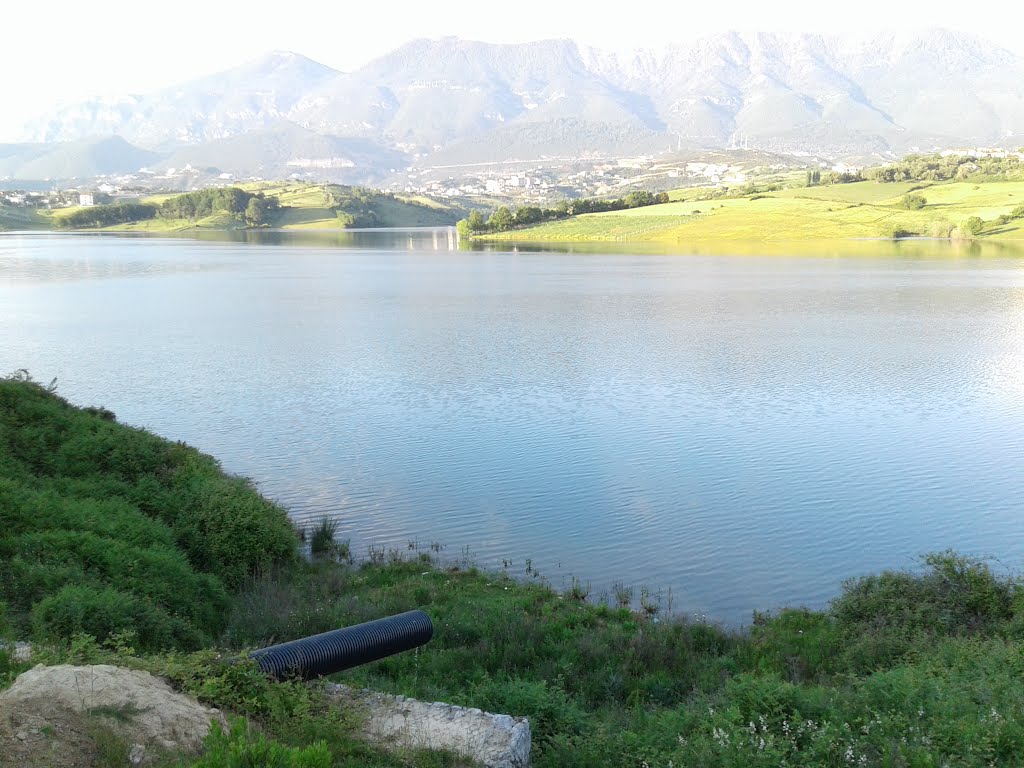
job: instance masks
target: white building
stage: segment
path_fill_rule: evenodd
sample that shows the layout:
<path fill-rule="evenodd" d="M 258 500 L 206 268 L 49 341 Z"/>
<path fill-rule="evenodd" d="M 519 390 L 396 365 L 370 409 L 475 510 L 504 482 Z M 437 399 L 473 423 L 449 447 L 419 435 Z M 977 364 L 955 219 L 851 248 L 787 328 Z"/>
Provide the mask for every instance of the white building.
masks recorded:
<path fill-rule="evenodd" d="M 93 194 L 89 193 L 83 193 L 79 195 L 79 205 L 83 207 L 90 207 L 95 205 L 94 198 Z"/>

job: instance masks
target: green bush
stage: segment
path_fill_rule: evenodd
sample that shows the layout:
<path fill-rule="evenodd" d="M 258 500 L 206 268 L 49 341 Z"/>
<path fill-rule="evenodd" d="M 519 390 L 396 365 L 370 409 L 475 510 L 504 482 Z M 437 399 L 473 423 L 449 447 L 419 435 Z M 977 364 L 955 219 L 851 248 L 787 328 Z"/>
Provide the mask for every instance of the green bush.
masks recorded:
<path fill-rule="evenodd" d="M 919 210 L 925 207 L 927 203 L 926 198 L 922 195 L 917 193 L 908 193 L 900 200 L 903 207 L 909 210 Z"/>
<path fill-rule="evenodd" d="M 962 223 L 960 228 L 964 232 L 972 236 L 975 236 L 981 233 L 984 228 L 984 222 L 980 217 L 972 216 Z"/>
<path fill-rule="evenodd" d="M 69 586 L 40 600 L 32 609 L 33 628 L 36 636 L 51 641 L 63 641 L 80 634 L 86 634 L 99 638 L 109 638 L 115 635 L 135 634 L 141 648 L 159 648 L 174 647 L 192 649 L 201 647 L 209 639 L 185 620 L 155 606 L 129 592 L 101 586 Z"/>
<path fill-rule="evenodd" d="M 250 728 L 244 720 L 235 718 L 228 733 L 224 733 L 219 723 L 214 722 L 204 743 L 205 753 L 199 760 L 192 763 L 192 768 L 330 768 L 332 761 L 326 742 L 322 741 L 303 747 L 290 747 L 266 739 L 264 735 Z"/>
<path fill-rule="evenodd" d="M 863 671 L 891 666 L 938 637 L 973 635 L 989 636 L 999 631 L 1014 614 L 1014 601 L 1018 588 L 1011 578 L 996 578 L 984 561 L 948 552 L 929 554 L 922 559 L 927 570 L 920 574 L 890 571 L 849 581 L 845 584 L 842 595 L 831 603 L 831 613 L 836 618 L 847 661 L 854 670 Z"/>
<path fill-rule="evenodd" d="M 320 522 L 313 530 L 310 541 L 311 554 L 315 556 L 324 556 L 332 554 L 335 550 L 336 546 L 336 536 L 338 525 L 337 520 L 324 517 Z"/>
<path fill-rule="evenodd" d="M 34 629 L 49 639 L 68 639 L 62 632 L 86 631 L 104 641 L 108 632 L 135 629 L 143 648 L 174 647 L 193 648 L 218 636 L 229 613 L 227 591 L 266 569 L 291 567 L 298 559 L 297 537 L 284 510 L 259 496 L 246 480 L 225 475 L 214 459 L 141 430 L 118 424 L 105 409 L 78 409 L 22 373 L 0 380 L 0 505 L 4 510 L 5 536 L 0 539 L 0 598 L 9 604 L 13 625 L 24 632 Z M 102 609 L 94 619 L 75 609 L 64 589 L 75 584 L 88 592 L 88 603 Z M 131 622 L 153 620 L 154 627 L 131 626 Z M 111 595 L 123 596 L 121 609 Z"/>
<path fill-rule="evenodd" d="M 572 699 L 560 688 L 551 686 L 545 681 L 530 681 L 517 679 L 487 681 L 475 691 L 474 699 L 484 710 L 506 712 L 518 717 L 528 717 L 533 740 L 542 750 L 557 735 L 577 735 L 585 729 L 586 715 Z"/>

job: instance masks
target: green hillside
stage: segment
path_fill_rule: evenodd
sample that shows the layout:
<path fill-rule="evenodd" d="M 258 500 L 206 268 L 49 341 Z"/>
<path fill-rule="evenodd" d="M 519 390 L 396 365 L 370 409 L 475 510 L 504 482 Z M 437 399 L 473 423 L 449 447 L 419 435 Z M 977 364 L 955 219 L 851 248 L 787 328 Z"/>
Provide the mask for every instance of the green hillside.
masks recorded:
<path fill-rule="evenodd" d="M 224 476 L 215 460 L 184 446 L 118 423 L 113 413 L 101 408 L 76 408 L 23 373 L 0 380 L 0 503 L 4 524 L 0 542 L 0 606 L 21 636 L 56 642 L 82 631 L 101 639 L 129 631 L 143 649 L 198 648 L 214 641 L 223 630 L 230 589 L 236 588 L 258 571 L 293 561 L 297 539 L 283 510 L 258 496 L 247 481 Z"/>
<path fill-rule="evenodd" d="M 7 230 L 28 230 L 45 228 L 47 220 L 34 209 L 30 208 L 4 206 L 0 205 L 0 231 Z"/>
<path fill-rule="evenodd" d="M 191 215 L 175 202 L 189 197 L 217 195 L 214 189 L 182 194 L 158 194 L 129 205 L 151 206 L 153 212 L 129 215 L 117 206 L 72 207 L 49 212 L 40 220 L 57 229 L 96 229 L 110 231 L 181 232 L 196 229 L 231 230 L 257 226 L 276 229 L 330 229 L 396 227 L 451 226 L 466 212 L 426 198 L 407 198 L 365 188 L 323 184 L 262 182 L 234 186 L 238 204 L 214 204 L 213 209 L 200 208 Z M 245 205 L 253 195 L 270 203 L 258 219 L 246 215 Z"/>
<path fill-rule="evenodd" d="M 1005 240 L 1024 239 L 1024 181 L 991 182 L 980 184 L 969 182 L 946 182 L 930 184 L 861 182 L 714 197 L 708 190 L 676 193 L 672 202 L 627 210 L 582 215 L 540 225 L 485 235 L 485 239 L 524 241 L 654 241 L 666 243 L 700 241 L 787 241 L 920 236 L 946 238 L 994 237 Z M 906 195 L 917 194 L 926 200 L 921 208 L 907 207 Z"/>

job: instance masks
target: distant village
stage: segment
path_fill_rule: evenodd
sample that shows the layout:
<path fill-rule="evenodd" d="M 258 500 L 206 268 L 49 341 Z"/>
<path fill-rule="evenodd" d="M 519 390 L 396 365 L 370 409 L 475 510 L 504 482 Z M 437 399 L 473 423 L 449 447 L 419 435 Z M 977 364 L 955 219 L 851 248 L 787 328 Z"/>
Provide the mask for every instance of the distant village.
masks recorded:
<path fill-rule="evenodd" d="M 531 162 L 412 168 L 376 185 L 385 192 L 455 201 L 504 201 L 519 204 L 550 204 L 558 200 L 591 197 L 618 197 L 634 189 L 664 191 L 687 186 L 736 187 L 798 169 L 818 169 L 853 175 L 864 167 L 841 162 L 832 162 L 804 153 L 788 156 L 772 156 L 750 151 L 724 150 L 708 153 L 707 160 L 671 160 L 651 155 L 614 159 L 545 158 Z M 257 176 L 237 177 L 229 173 L 207 174 L 190 166 L 157 173 L 147 169 L 115 177 L 101 177 L 82 184 L 39 191 L 0 188 L 0 206 L 50 209 L 136 200 L 156 192 L 186 191 L 265 179 Z M 911 153 L 998 159 L 1016 157 L 1024 161 L 1024 152 L 995 148 L 951 148 L 927 152 L 913 146 Z M 324 182 L 322 169 L 290 174 L 294 181 Z"/>

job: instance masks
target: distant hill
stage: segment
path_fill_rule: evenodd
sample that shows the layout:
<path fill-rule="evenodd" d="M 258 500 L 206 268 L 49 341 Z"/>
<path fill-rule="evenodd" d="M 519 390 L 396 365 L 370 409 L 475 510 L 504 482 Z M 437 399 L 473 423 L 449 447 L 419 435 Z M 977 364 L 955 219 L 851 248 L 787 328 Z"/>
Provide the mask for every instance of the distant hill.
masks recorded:
<path fill-rule="evenodd" d="M 53 144 L 0 145 L 0 176 L 24 179 L 84 179 L 103 175 L 131 173 L 160 159 L 162 155 L 131 145 L 121 137 L 111 137 Z"/>
<path fill-rule="evenodd" d="M 202 144 L 182 146 L 157 164 L 158 169 L 181 168 L 187 165 L 213 173 L 229 173 L 237 177 L 258 176 L 269 179 L 284 179 L 295 173 L 343 183 L 371 183 L 409 164 L 409 158 L 402 152 L 382 146 L 369 139 L 323 135 L 286 121 L 278 121 L 274 126 Z"/>
<path fill-rule="evenodd" d="M 342 73 L 293 53 L 275 53 L 220 74 L 147 95 L 84 102 L 45 114 L 25 129 L 29 142 L 78 141 L 90 136 L 115 135 L 139 147 L 165 153 L 169 165 L 200 164 L 239 174 L 268 174 L 303 167 L 334 171 L 333 180 L 370 181 L 397 167 L 568 154 L 652 152 L 735 147 L 854 156 L 962 145 L 1024 145 L 1024 59 L 969 34 L 939 28 L 908 34 L 885 34 L 859 40 L 799 33 L 725 33 L 662 49 L 615 55 L 561 39 L 503 46 L 448 38 L 413 41 L 351 73 Z"/>

